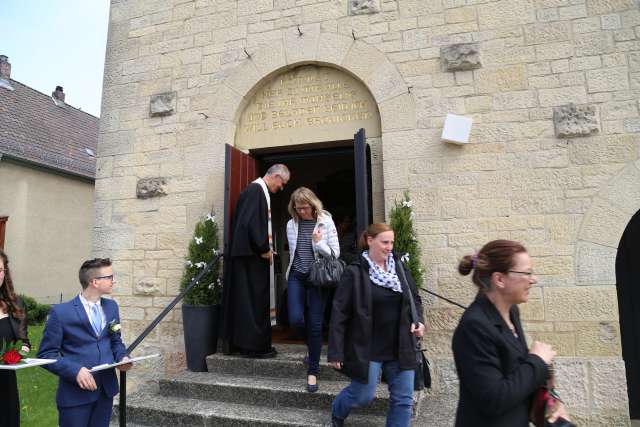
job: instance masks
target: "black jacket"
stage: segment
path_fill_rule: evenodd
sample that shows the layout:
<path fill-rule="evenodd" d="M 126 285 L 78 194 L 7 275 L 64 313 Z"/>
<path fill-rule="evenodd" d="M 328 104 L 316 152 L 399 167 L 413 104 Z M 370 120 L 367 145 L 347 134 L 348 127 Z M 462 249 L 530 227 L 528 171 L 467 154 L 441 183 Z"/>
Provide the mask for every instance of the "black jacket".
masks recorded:
<path fill-rule="evenodd" d="M 528 410 L 532 394 L 545 383 L 549 374 L 547 366 L 540 357 L 528 353 L 517 306 L 513 306 L 510 313 L 511 320 L 517 330 L 518 338 L 514 336 L 491 301 L 480 294 L 464 313 L 454 333 L 452 345 L 456 367 L 460 381 L 460 395 L 456 417 L 455 427 L 528 427 Z"/>
<path fill-rule="evenodd" d="M 361 256 L 346 268 L 342 276 L 334 297 L 329 335 L 328 358 L 329 362 L 343 362 L 341 372 L 349 377 L 362 383 L 368 383 L 368 375 L 372 337 L 372 304 L 371 285 L 369 274 L 369 263 Z M 399 349 L 398 353 L 400 369 L 405 370 L 412 370 L 416 368 L 415 340 L 410 332 L 411 322 L 411 314 L 409 298 L 406 292 L 403 292 L 399 330 Z M 420 322 L 424 324 L 421 300 L 409 271 L 396 258 L 396 268 L 405 268 L 407 279 L 414 299 Z"/>
<path fill-rule="evenodd" d="M 22 319 L 18 319 L 13 316 L 11 308 L 8 311 L 9 319 L 9 323 L 13 332 L 17 339 L 22 341 L 23 345 L 30 347 L 30 343 L 28 338 L 27 327 L 28 322 L 26 310 L 24 304 L 20 298 L 16 298 L 17 305 L 23 310 L 24 316 Z"/>

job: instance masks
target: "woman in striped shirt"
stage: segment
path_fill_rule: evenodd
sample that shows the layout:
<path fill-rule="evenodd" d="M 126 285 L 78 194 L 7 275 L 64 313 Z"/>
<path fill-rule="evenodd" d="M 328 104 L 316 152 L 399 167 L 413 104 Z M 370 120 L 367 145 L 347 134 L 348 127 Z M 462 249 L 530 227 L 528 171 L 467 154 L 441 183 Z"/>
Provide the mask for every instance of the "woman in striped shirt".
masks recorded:
<path fill-rule="evenodd" d="M 339 257 L 340 253 L 339 241 L 336 228 L 330 213 L 324 210 L 322 203 L 312 191 L 305 187 L 300 187 L 293 192 L 288 206 L 288 210 L 292 218 L 287 224 L 287 235 L 290 252 L 290 259 L 287 274 L 288 281 L 287 285 L 289 320 L 291 326 L 299 330 L 306 328 L 306 339 L 308 350 L 307 392 L 314 392 L 318 390 L 317 379 L 322 342 L 322 326 L 326 297 L 322 292 L 308 281 L 309 268 L 317 256 L 332 256 Z"/>

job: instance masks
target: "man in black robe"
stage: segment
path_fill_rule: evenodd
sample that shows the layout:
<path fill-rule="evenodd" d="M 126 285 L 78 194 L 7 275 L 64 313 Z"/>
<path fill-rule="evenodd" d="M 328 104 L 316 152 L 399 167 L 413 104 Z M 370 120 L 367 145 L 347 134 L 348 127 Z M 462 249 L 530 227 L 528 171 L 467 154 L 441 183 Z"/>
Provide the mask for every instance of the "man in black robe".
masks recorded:
<path fill-rule="evenodd" d="M 239 351 L 243 356 L 261 358 L 274 357 L 276 352 L 271 343 L 270 296 L 272 249 L 270 231 L 270 204 L 269 193 L 276 193 L 282 190 L 289 179 L 290 175 L 288 168 L 280 163 L 270 167 L 263 178 L 258 178 L 243 190 L 235 207 L 231 228 L 231 239 L 226 259 L 225 278 L 223 292 L 223 340 L 226 341 L 224 351 L 229 354 Z"/>

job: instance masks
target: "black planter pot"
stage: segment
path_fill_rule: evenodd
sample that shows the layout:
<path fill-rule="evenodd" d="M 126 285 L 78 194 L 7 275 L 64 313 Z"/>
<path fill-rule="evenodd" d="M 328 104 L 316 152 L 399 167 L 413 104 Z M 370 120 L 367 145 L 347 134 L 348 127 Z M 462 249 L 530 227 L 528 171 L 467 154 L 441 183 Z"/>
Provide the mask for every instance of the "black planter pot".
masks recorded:
<path fill-rule="evenodd" d="M 183 304 L 182 309 L 184 336 L 185 347 L 187 362 L 187 367 L 190 371 L 197 372 L 207 372 L 206 357 L 207 356 L 216 352 L 219 327 L 220 311 L 221 305 L 203 306 L 193 306 Z"/>

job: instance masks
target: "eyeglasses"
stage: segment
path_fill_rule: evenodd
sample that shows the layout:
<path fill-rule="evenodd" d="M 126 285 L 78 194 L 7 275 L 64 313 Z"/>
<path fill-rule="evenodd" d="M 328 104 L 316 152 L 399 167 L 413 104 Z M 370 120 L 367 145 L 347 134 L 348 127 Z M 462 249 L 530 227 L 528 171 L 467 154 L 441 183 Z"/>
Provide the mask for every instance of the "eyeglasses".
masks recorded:
<path fill-rule="evenodd" d="M 112 275 L 101 276 L 95 277 L 95 280 L 105 279 L 113 281 L 114 277 L 113 273 Z"/>
<path fill-rule="evenodd" d="M 509 270 L 506 272 L 511 273 L 516 273 L 525 275 L 529 277 L 530 278 L 536 274 L 532 271 L 521 271 Z"/>
<path fill-rule="evenodd" d="M 299 207 L 295 207 L 295 210 L 300 212 L 301 211 L 306 211 L 311 209 L 311 206 L 303 206 Z"/>

